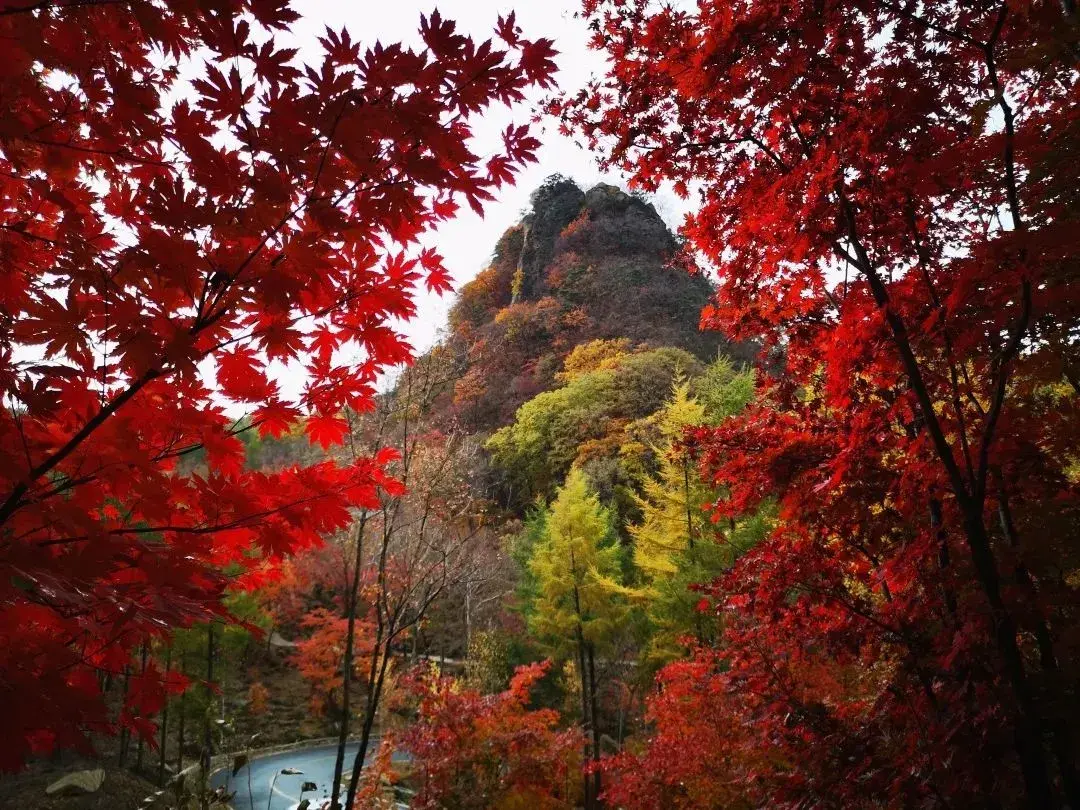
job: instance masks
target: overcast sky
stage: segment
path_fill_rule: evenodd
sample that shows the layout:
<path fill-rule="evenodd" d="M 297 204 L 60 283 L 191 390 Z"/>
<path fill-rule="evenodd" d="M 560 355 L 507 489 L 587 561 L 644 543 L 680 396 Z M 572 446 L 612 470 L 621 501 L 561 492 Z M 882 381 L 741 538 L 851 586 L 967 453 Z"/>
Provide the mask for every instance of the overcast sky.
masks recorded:
<path fill-rule="evenodd" d="M 574 17 L 581 0 L 443 0 L 398 0 L 347 2 L 340 0 L 295 0 L 294 6 L 305 18 L 296 28 L 302 53 L 305 48 L 315 48 L 325 25 L 348 28 L 354 40 L 416 43 L 421 14 L 428 14 L 434 7 L 479 41 L 490 37 L 497 17 L 516 10 L 518 23 L 527 38 L 552 38 L 561 54 L 557 59 L 560 70 L 556 78 L 562 90 L 573 91 L 582 86 L 589 76 L 603 71 L 603 56 L 586 48 L 588 30 L 583 21 Z M 458 287 L 485 267 L 500 234 L 519 219 L 528 206 L 528 196 L 549 174 L 562 173 L 587 188 L 601 181 L 624 185 L 619 175 L 601 175 L 593 157 L 572 140 L 560 135 L 551 121 L 535 132 L 542 143 L 537 162 L 524 171 L 515 187 L 502 190 L 482 219 L 466 207 L 454 221 L 444 224 L 431 240 L 443 255 Z M 422 295 L 419 318 L 404 327 L 417 350 L 429 348 L 445 321 L 452 296 L 439 297 Z M 502 111 L 474 121 L 480 154 L 498 145 L 500 133 L 511 120 L 526 121 L 536 100 L 545 94 L 537 94 L 525 105 L 509 113 Z M 682 204 L 671 194 L 656 201 L 661 214 L 673 225 L 681 216 Z"/>

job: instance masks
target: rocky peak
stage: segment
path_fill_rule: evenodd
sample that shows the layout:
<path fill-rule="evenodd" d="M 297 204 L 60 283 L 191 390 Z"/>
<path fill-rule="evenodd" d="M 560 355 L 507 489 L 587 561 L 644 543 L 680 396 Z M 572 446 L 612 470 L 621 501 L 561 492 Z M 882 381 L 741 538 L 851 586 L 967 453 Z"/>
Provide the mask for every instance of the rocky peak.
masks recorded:
<path fill-rule="evenodd" d="M 625 192 L 613 185 L 601 183 L 584 192 L 572 181 L 560 175 L 553 175 L 531 195 L 531 211 L 521 220 L 522 240 L 516 270 L 514 301 L 527 300 L 543 293 L 545 269 L 566 250 L 576 248 L 578 253 L 602 252 L 607 255 L 636 254 L 666 255 L 675 248 L 674 239 L 651 203 Z M 576 223 L 581 223 L 579 231 L 588 231 L 589 239 L 567 239 L 566 230 Z"/>
<path fill-rule="evenodd" d="M 531 195 L 531 210 L 496 244 L 491 265 L 463 288 L 450 314 L 450 341 L 466 369 L 454 392 L 455 407 L 465 425 L 484 431 L 508 423 L 519 404 L 557 384 L 556 377 L 567 354 L 576 346 L 598 339 L 625 339 L 632 347 L 672 347 L 686 350 L 708 363 L 723 344 L 719 334 L 698 331 L 700 310 L 713 293 L 708 279 L 668 267 L 668 261 L 678 243 L 650 202 L 605 183 L 584 191 L 567 178 L 555 174 Z"/>

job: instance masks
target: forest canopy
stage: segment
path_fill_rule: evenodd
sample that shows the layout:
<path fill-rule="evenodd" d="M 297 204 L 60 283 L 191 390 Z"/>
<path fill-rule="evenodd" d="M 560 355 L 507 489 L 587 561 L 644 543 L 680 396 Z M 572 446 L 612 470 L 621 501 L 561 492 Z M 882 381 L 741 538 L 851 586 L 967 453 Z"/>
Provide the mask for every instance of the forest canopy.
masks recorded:
<path fill-rule="evenodd" d="M 582 810 L 1080 809 L 1080 545 L 1080 297 L 1080 17 L 1073 1 L 954 3 L 584 0 L 545 37 L 557 7 L 490 15 L 482 32 L 430 11 L 397 43 L 381 28 L 400 8 L 324 9 L 294 0 L 0 1 L 0 711 L 0 804 L 7 806 L 371 810 L 387 807 Z M 446 234 L 528 200 L 516 221 L 470 269 Z M 550 166 L 529 168 L 553 143 L 583 148 L 608 180 L 585 188 Z M 429 295 L 453 295 L 436 340 L 416 345 Z"/>

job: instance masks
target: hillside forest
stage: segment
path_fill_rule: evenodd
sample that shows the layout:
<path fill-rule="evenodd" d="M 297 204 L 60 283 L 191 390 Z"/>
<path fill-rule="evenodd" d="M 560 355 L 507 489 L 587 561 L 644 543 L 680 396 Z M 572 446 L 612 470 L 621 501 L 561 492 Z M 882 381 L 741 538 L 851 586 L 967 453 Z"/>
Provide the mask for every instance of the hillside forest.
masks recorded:
<path fill-rule="evenodd" d="M 326 26 L 313 50 L 288 46 L 307 21 L 297 0 L 18 1 L 0 12 L 0 614 L 0 805 L 31 808 L 549 810 L 1080 809 L 1080 456 L 1080 298 L 1071 280 L 1080 267 L 1080 16 L 1071 0 L 797 2 L 584 0 L 574 20 L 606 62 L 579 90 L 556 83 L 560 44 L 492 13 L 490 39 L 472 38 L 435 10 L 420 19 L 415 41 L 389 45 L 372 32 Z M 467 282 L 456 286 L 435 237 L 463 211 L 489 211 L 531 165 L 552 131 L 577 141 L 620 185 L 549 174 Z M 422 290 L 449 297 L 449 318 L 426 351 L 409 342 Z M 665 223 L 656 201 L 673 193 L 689 206 L 681 223 Z M 485 122 L 510 116 L 492 148 Z"/>

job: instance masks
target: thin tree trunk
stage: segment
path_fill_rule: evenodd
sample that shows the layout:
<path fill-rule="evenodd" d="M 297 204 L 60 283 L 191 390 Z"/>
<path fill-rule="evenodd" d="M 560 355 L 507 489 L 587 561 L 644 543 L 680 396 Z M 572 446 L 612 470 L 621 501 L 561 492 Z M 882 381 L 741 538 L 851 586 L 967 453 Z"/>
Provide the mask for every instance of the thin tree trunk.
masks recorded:
<path fill-rule="evenodd" d="M 181 694 L 179 707 L 180 715 L 178 730 L 177 771 L 177 775 L 183 771 L 184 758 L 185 734 L 187 692 L 186 690 Z M 186 658 L 186 654 L 181 655 L 181 674 L 187 676 Z"/>
<path fill-rule="evenodd" d="M 212 688 L 214 681 L 214 663 L 215 659 L 214 644 L 215 621 L 211 621 L 208 625 L 207 632 L 207 647 L 206 674 L 208 687 L 211 691 L 210 696 L 211 706 L 213 699 Z M 202 762 L 204 772 L 208 774 L 213 753 L 212 713 L 208 710 L 204 726 L 204 732 Z"/>
<path fill-rule="evenodd" d="M 331 810 L 339 810 L 340 806 L 339 797 L 344 765 L 345 752 L 351 721 L 351 687 L 354 664 L 354 640 L 356 613 L 359 595 L 359 584 L 361 579 L 363 538 L 368 513 L 362 512 L 356 535 L 356 549 L 353 574 L 347 596 L 347 634 L 343 665 L 343 686 L 342 709 L 331 794 Z"/>
<path fill-rule="evenodd" d="M 167 697 L 162 710 L 159 738 L 158 784 L 163 786 L 165 782 L 166 750 L 168 724 L 169 716 L 169 701 Z M 172 648 L 170 646 L 166 648 L 165 671 L 166 679 L 171 672 L 172 654 Z"/>
<path fill-rule="evenodd" d="M 618 713 L 616 731 L 617 731 L 616 742 L 620 749 L 622 748 L 624 733 L 625 718 L 628 705 L 627 707 L 628 700 L 620 699 Z"/>
<path fill-rule="evenodd" d="M 688 549 L 691 558 L 695 558 L 695 545 L 693 519 L 691 503 L 690 486 L 689 459 L 684 455 L 683 460 L 684 496 Z M 695 636 L 699 644 L 704 644 L 704 626 L 701 611 L 694 610 L 694 619 Z"/>
<path fill-rule="evenodd" d="M 943 575 L 942 592 L 943 600 L 950 617 L 955 618 L 957 610 L 957 602 L 955 594 L 947 579 L 951 565 L 951 556 L 947 533 L 943 524 L 943 510 L 941 501 L 936 498 L 931 498 L 929 507 L 931 527 L 935 530 L 935 538 L 938 543 L 938 555 L 939 569 Z"/>
<path fill-rule="evenodd" d="M 1035 611 L 1035 620 L 1033 629 L 1040 655 L 1040 663 L 1044 670 L 1057 670 L 1057 661 L 1049 628 L 1036 604 Z M 998 486 L 998 514 L 1002 531 L 1010 547 L 1015 550 L 1019 550 L 1020 546 L 1019 536 L 1014 523 L 1008 498 L 1003 483 L 999 477 Z M 1016 583 L 1029 593 L 1030 597 L 1034 600 L 1038 594 L 1034 579 L 1023 560 L 1018 556 L 1014 569 L 1014 576 Z"/>
<path fill-rule="evenodd" d="M 1042 730 L 1031 688 L 1017 640 L 1018 627 L 1012 613 L 1007 609 L 1001 594 L 999 576 L 981 512 L 968 505 L 965 517 L 965 532 L 979 582 L 991 606 L 994 625 L 993 636 L 1017 705 L 1014 723 L 1014 739 L 1024 778 L 1027 794 L 1032 806 L 1050 808 L 1055 806 L 1042 738 Z"/>
<path fill-rule="evenodd" d="M 585 810 L 595 810 L 595 798 L 592 791 L 592 784 L 588 774 L 584 772 L 584 765 L 591 758 L 590 749 L 590 732 L 592 725 L 590 714 L 591 701 L 589 700 L 588 677 L 586 663 L 585 642 L 581 625 L 579 621 L 577 628 L 578 663 L 581 687 L 582 717 L 582 723 L 586 733 L 583 754 L 583 782 Z"/>
<path fill-rule="evenodd" d="M 577 571 L 575 555 L 572 546 L 570 550 L 571 566 L 571 573 L 575 578 L 573 592 L 575 613 L 577 617 L 576 635 L 577 641 L 582 701 L 582 720 L 586 735 L 583 754 L 583 779 L 585 810 L 594 810 L 596 806 L 596 797 L 592 790 L 592 786 L 588 774 L 584 772 L 585 765 L 590 758 L 588 736 L 589 729 L 594 727 L 594 719 L 589 708 L 593 705 L 589 698 L 588 685 L 589 681 L 586 666 L 586 643 L 583 626 L 583 617 L 579 591 L 576 579 Z"/>
<path fill-rule="evenodd" d="M 368 682 L 368 697 L 361 737 L 350 777 L 345 807 L 350 809 L 353 805 L 371 736 L 384 683 L 390 655 L 390 649 L 394 634 L 392 630 L 380 634 L 379 642 L 376 646 L 377 653 L 373 659 Z M 375 664 L 377 658 L 381 658 L 378 668 L 378 673 L 375 677 Z"/>
<path fill-rule="evenodd" d="M 891 305 L 888 289 L 858 236 L 854 210 L 840 189 L 840 214 L 847 220 L 849 240 L 855 256 L 838 246 L 838 255 L 854 264 L 866 279 L 872 295 L 890 330 L 910 387 L 918 402 L 919 409 L 939 460 L 946 469 L 954 495 L 962 512 L 964 535 L 976 573 L 976 579 L 990 606 L 993 618 L 992 638 L 1002 662 L 1016 705 L 1014 721 L 1014 743 L 1021 766 L 1029 805 L 1036 807 L 1054 807 L 1054 800 L 1046 753 L 1043 748 L 1041 724 L 1030 682 L 1016 638 L 1017 622 L 1002 598 L 998 571 L 983 517 L 984 491 L 979 480 L 966 481 L 940 422 L 903 318 Z M 1023 284 L 1023 314 L 1012 337 L 1002 353 L 1004 365 L 1015 355 L 1030 318 L 1031 302 L 1030 283 Z M 995 400 L 984 434 L 984 448 L 989 446 L 997 413 L 1004 396 L 1005 373 L 1002 369 Z M 1011 130 L 1010 112 L 1006 110 L 1006 126 Z M 1016 210 L 1013 219 L 1020 223 Z"/>
<path fill-rule="evenodd" d="M 601 793 L 601 774 L 599 769 L 600 753 L 600 746 L 598 722 L 597 697 L 597 687 L 595 669 L 595 657 L 593 644 L 589 643 L 587 648 L 589 672 L 590 698 L 590 714 L 592 722 L 592 755 L 594 770 L 592 775 L 593 785 L 593 794 L 594 806 L 602 808 Z"/>
<path fill-rule="evenodd" d="M 692 552 L 695 547 L 692 510 L 690 498 L 690 488 L 689 461 L 685 456 L 683 460 L 684 486 L 684 493 L 688 543 L 688 547 Z"/>
<path fill-rule="evenodd" d="M 126 726 L 121 728 L 120 740 L 119 763 L 120 767 L 124 766 L 129 745 L 130 733 Z M 126 706 L 129 689 L 130 675 L 130 665 L 125 665 L 122 692 L 122 703 Z"/>
<path fill-rule="evenodd" d="M 1037 603 L 1037 590 L 1034 579 L 1023 560 L 1019 556 L 1013 570 L 1016 583 L 1027 592 L 1034 605 L 1033 611 L 1034 633 L 1040 655 L 1040 664 L 1052 681 L 1054 692 L 1060 694 L 1059 667 L 1049 627 Z M 1067 720 L 1059 717 L 1051 720 L 1052 744 L 1066 798 L 1071 808 L 1080 808 L 1080 777 L 1076 765 L 1075 743 L 1071 727 Z M 998 470 L 996 474 L 999 519 L 1002 531 L 1012 549 L 1019 550 L 1020 540 L 1013 518 L 1007 491 L 1001 474 Z"/>
<path fill-rule="evenodd" d="M 185 689 L 183 694 L 180 694 L 180 726 L 177 730 L 178 743 L 176 754 L 176 772 L 184 771 L 184 743 L 187 742 L 184 737 L 185 725 L 187 719 L 188 709 L 188 691 Z M 180 653 L 180 675 L 188 676 L 188 658 L 187 653 Z"/>
<path fill-rule="evenodd" d="M 471 578 L 465 582 L 465 649 L 467 658 L 471 647 L 472 626 L 471 621 L 471 601 L 472 581 Z"/>
<path fill-rule="evenodd" d="M 149 651 L 148 641 L 144 641 L 142 645 L 141 654 L 141 670 L 140 674 L 144 679 L 146 674 Z M 143 760 L 144 744 L 143 735 L 139 733 L 137 745 L 136 770 L 138 771 L 142 770 Z"/>

